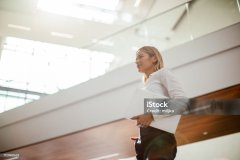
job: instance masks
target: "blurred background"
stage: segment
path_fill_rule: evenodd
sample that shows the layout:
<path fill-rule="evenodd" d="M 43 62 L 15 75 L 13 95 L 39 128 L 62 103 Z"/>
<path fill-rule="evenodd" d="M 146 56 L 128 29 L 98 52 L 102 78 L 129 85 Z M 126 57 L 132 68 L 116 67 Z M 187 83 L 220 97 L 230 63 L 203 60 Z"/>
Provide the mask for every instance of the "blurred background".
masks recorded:
<path fill-rule="evenodd" d="M 23 159 L 89 159 L 93 160 L 122 159 L 135 156 L 134 146 L 129 137 L 138 135 L 135 123 L 125 119 L 126 107 L 135 89 L 141 85 L 141 74 L 137 72 L 134 62 L 136 52 L 141 46 L 150 45 L 157 47 L 163 56 L 166 67 L 170 68 L 182 84 L 188 96 L 192 98 L 218 98 L 227 99 L 240 98 L 240 76 L 239 72 L 240 64 L 240 0 L 173 0 L 169 1 L 159 0 L 0 0 L 0 152 L 17 153 Z M 239 160 L 240 156 L 238 152 L 240 137 L 240 125 L 236 122 L 240 121 L 240 116 L 198 116 L 182 116 L 176 135 L 178 143 L 178 154 L 176 159 L 213 160 Z"/>

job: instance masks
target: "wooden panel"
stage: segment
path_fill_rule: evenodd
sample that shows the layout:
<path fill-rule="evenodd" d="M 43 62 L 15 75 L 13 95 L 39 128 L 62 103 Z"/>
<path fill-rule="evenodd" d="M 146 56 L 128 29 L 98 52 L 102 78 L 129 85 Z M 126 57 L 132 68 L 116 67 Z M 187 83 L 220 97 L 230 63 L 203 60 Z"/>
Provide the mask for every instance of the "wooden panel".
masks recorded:
<path fill-rule="evenodd" d="M 223 89 L 213 92 L 200 96 L 196 97 L 196 99 L 216 99 L 214 98 L 221 99 L 229 99 L 240 98 L 240 84 L 233 86 Z"/>
<path fill-rule="evenodd" d="M 71 160 L 77 160 L 75 159 L 84 160 L 89 159 L 110 154 L 118 153 L 119 157 L 109 158 L 110 159 L 117 159 L 135 155 L 134 148 L 134 143 L 130 139 L 131 136 L 138 136 L 138 130 L 135 121 L 125 120 L 121 120 L 103 125 L 60 137 L 39 143 L 23 147 L 9 151 L 12 153 L 19 153 L 22 159 L 31 160 L 60 160 L 64 159 Z M 239 126 L 240 116 L 233 116 L 187 115 L 181 118 L 176 134 L 177 141 L 178 145 L 182 145 L 191 143 L 232 133 L 240 132 L 240 124 Z M 234 98 L 240 98 L 240 85 L 236 85 L 225 89 L 207 94 L 196 98 L 200 99 L 213 98 L 221 98 L 225 99 Z"/>
<path fill-rule="evenodd" d="M 240 116 L 237 115 L 233 116 L 229 115 L 225 116 L 211 115 L 185 115 L 187 116 L 182 116 L 177 129 L 176 136 L 178 144 L 179 145 L 181 145 L 195 142 L 229 134 L 233 133 L 238 132 L 240 131 Z M 240 85 L 236 85 L 236 86 L 229 87 L 224 89 L 213 92 L 197 97 L 194 98 L 199 99 L 231 99 L 240 98 Z M 207 135 L 204 135 L 204 131 L 205 133 Z"/>
<path fill-rule="evenodd" d="M 177 129 L 176 136 L 178 145 L 182 145 L 191 143 L 216 137 L 221 136 L 228 134 L 235 133 L 240 131 L 240 116 L 221 116 L 213 115 L 215 116 L 207 115 L 208 116 L 202 115 L 190 115 L 186 116 L 182 116 L 180 123 Z"/>
<path fill-rule="evenodd" d="M 19 153 L 22 159 L 31 160 L 54 160 L 59 159 L 74 160 L 78 159 L 80 160 L 84 160 L 110 154 L 119 153 L 119 156 L 116 158 L 123 158 L 135 154 L 134 149 L 134 144 L 130 137 L 138 135 L 138 129 L 134 121 L 128 120 L 120 120 L 115 122 L 96 127 L 65 136 L 64 136 L 47 141 L 40 143 L 28 146 L 12 151 L 10 152 Z"/>

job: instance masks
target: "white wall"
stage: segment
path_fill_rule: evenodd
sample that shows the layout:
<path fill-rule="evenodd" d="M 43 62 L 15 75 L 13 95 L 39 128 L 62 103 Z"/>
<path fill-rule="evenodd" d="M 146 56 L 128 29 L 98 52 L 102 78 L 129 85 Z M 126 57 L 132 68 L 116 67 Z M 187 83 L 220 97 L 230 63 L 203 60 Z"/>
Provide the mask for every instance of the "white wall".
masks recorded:
<path fill-rule="evenodd" d="M 137 71 L 133 63 L 113 71 L 105 75 L 89 81 L 72 88 L 60 92 L 56 94 L 45 97 L 39 100 L 26 105 L 0 114 L 0 151 L 3 151 L 22 146 L 45 140 L 77 131 L 109 122 L 123 118 L 128 103 L 135 88 L 139 86 L 141 76 Z M 197 39 L 164 52 L 163 55 L 165 62 L 173 71 L 185 89 L 189 97 L 193 97 L 204 94 L 240 83 L 240 76 L 239 72 L 240 64 L 240 23 Z"/>

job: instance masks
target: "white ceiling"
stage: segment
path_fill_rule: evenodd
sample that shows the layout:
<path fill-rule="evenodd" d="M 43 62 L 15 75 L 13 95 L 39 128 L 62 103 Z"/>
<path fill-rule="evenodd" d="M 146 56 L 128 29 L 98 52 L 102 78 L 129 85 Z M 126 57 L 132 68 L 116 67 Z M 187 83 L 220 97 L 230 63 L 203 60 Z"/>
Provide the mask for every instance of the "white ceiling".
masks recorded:
<path fill-rule="evenodd" d="M 24 38 L 41 41 L 67 45 L 79 47 L 92 43 L 93 40 L 101 38 L 109 34 L 117 31 L 139 21 L 146 17 L 150 9 L 154 2 L 154 0 L 143 0 L 140 4 L 138 8 L 134 7 L 134 0 L 120 0 L 119 3 L 117 12 L 120 18 L 116 21 L 112 24 L 107 24 L 73 18 L 54 14 L 45 12 L 37 9 L 37 0 L 0 0 L 0 36 L 4 37 L 7 36 L 15 36 L 20 38 Z M 68 39 L 50 36 L 50 32 L 59 32 L 73 35 L 73 39 Z M 30 31 L 26 31 L 9 28 L 8 24 L 20 25 L 30 27 L 31 29 Z M 124 14 L 130 14 L 133 18 L 131 22 L 124 22 L 120 17 Z"/>
<path fill-rule="evenodd" d="M 113 24 L 107 24 L 63 16 L 45 12 L 37 9 L 37 4 L 38 0 L 0 0 L 0 37 L 12 36 L 34 40 L 53 43 L 61 44 L 70 46 L 81 47 L 91 44 L 94 40 L 99 39 L 116 32 L 122 29 L 132 25 L 140 21 L 150 17 L 154 15 L 167 10 L 173 7 L 183 3 L 188 0 L 174 0 L 170 1 L 156 0 L 141 0 L 138 7 L 134 7 L 135 0 L 120 0 L 116 10 L 119 17 Z M 50 32 L 58 32 L 73 35 L 73 38 L 63 38 L 51 36 Z M 10 28 L 9 29 L 8 24 L 20 25 L 30 27 L 31 31 L 27 31 Z M 121 17 L 125 15 L 132 16 L 132 21 L 126 23 Z"/>
<path fill-rule="evenodd" d="M 239 14 L 237 9 L 235 0 L 214 0 L 210 1 L 204 0 L 173 0 L 169 1 L 163 0 L 141 0 L 138 7 L 134 7 L 134 3 L 138 0 L 120 0 L 116 10 L 119 17 L 113 24 L 107 24 L 58 15 L 42 11 L 36 8 L 38 0 L 0 0 L 0 41 L 4 42 L 4 37 L 11 36 L 39 41 L 52 43 L 89 49 L 113 54 L 115 57 L 109 70 L 111 70 L 133 62 L 135 58 L 135 53 L 136 49 L 144 45 L 154 45 L 162 51 L 185 42 L 202 35 L 212 32 L 239 21 Z M 7 27 L 9 24 L 25 26 L 32 28 L 28 31 L 22 30 Z M 57 32 L 72 35 L 72 38 L 65 38 L 52 36 L 50 32 Z M 190 7 L 191 14 L 187 15 L 187 5 L 185 5 L 187 1 L 195 2 Z M 132 16 L 132 21 L 127 22 L 120 18 L 126 14 Z M 217 22 L 212 24 L 213 19 Z M 210 14 L 211 11 L 215 14 Z"/>

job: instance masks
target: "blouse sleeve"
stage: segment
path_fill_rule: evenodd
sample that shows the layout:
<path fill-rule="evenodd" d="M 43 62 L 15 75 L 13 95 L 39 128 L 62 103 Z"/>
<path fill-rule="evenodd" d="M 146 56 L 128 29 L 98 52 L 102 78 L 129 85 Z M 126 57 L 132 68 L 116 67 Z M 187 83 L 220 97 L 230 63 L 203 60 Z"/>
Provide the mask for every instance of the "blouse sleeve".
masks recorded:
<path fill-rule="evenodd" d="M 186 106 L 187 102 L 187 98 L 184 91 L 183 90 L 180 83 L 179 83 L 177 79 L 170 70 L 166 68 L 162 68 L 162 70 L 158 75 L 158 79 L 159 79 L 161 84 L 166 88 L 167 92 L 168 92 L 169 98 L 174 99 L 182 99 L 180 100 L 182 101 L 178 100 L 179 106 L 184 105 Z M 160 120 L 160 119 L 172 115 L 153 115 L 154 120 Z"/>
<path fill-rule="evenodd" d="M 163 68 L 161 74 L 160 72 L 158 79 L 159 77 L 160 81 L 165 88 L 167 89 L 169 96 L 169 98 L 175 99 L 180 98 L 186 98 L 185 92 L 183 90 L 180 83 L 179 83 L 177 79 L 169 69 Z"/>

